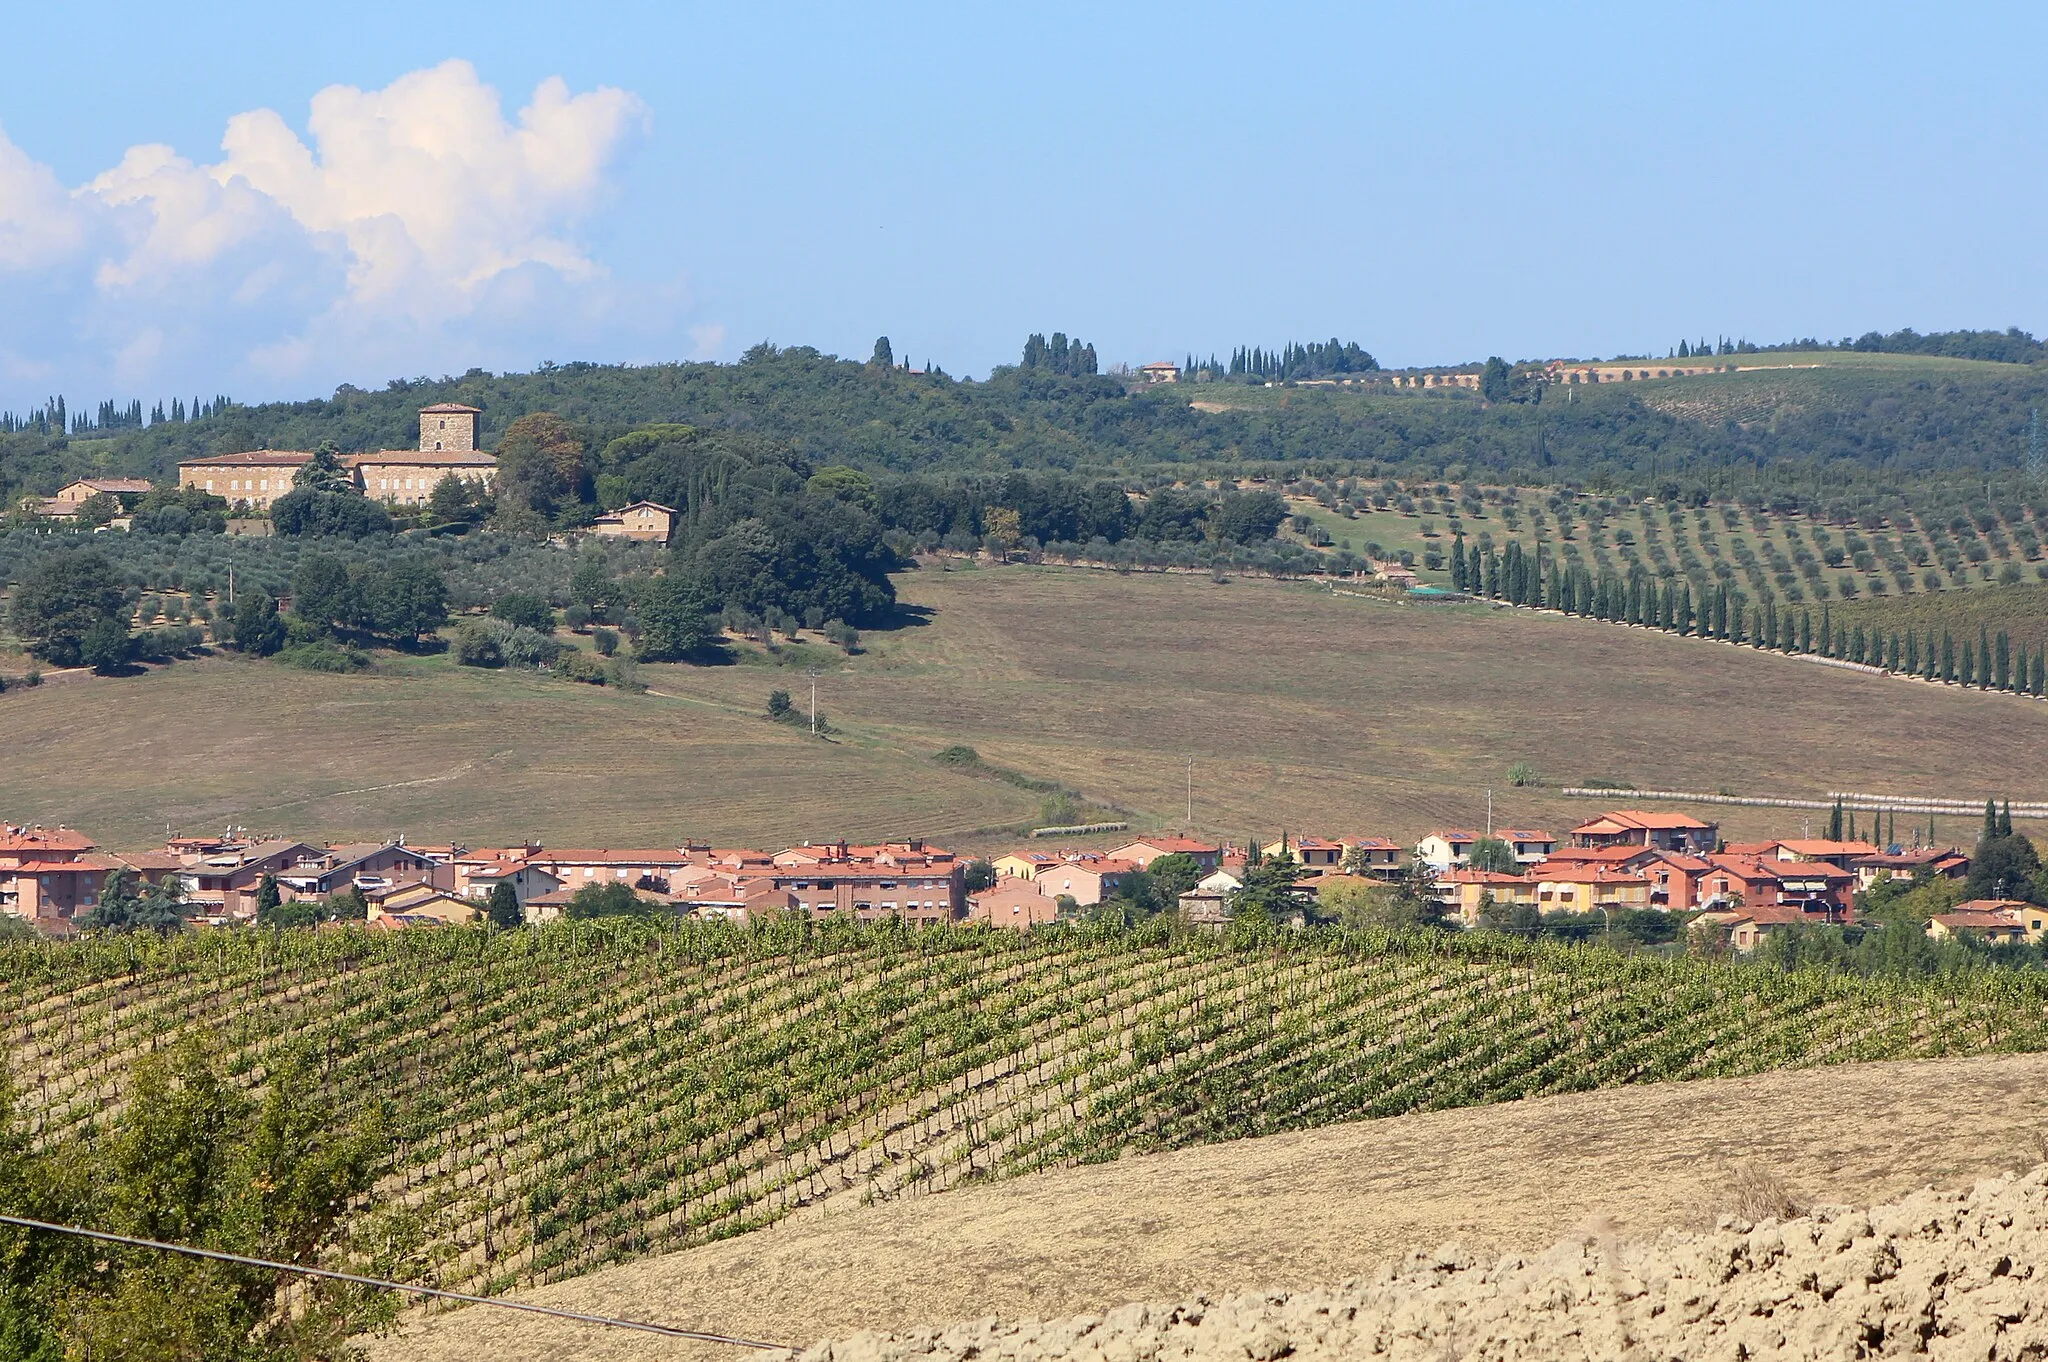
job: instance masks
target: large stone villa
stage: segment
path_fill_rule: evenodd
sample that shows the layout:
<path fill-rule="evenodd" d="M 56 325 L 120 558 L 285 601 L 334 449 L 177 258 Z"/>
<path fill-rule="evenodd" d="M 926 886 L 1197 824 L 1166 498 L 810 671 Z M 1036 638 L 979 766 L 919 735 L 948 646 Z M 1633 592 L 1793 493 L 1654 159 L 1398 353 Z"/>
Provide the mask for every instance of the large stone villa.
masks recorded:
<path fill-rule="evenodd" d="M 477 448 L 480 409 L 446 402 L 420 409 L 418 449 L 373 451 L 342 456 L 341 462 L 368 498 L 393 505 L 425 504 L 442 477 L 452 476 L 489 486 L 495 474 L 496 457 Z M 292 489 L 295 476 L 314 456 L 307 451 L 262 450 L 187 460 L 179 464 L 179 485 L 198 488 L 260 512 Z"/>

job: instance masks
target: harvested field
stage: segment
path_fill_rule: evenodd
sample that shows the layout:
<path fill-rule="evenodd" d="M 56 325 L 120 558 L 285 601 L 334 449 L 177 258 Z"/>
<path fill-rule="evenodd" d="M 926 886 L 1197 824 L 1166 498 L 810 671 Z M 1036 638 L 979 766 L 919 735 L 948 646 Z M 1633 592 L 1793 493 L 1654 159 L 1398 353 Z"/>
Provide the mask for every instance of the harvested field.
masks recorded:
<path fill-rule="evenodd" d="M 1848 1066 L 1568 1095 L 1467 1110 L 1431 1112 L 1116 1161 L 877 1205 L 804 1215 L 735 1239 L 527 1292 L 521 1299 L 800 1344 L 870 1329 L 897 1331 L 954 1320 L 1098 1314 L 1129 1302 L 1327 1284 L 1373 1273 L 1394 1257 L 1454 1240 L 1476 1256 L 1537 1251 L 1570 1233 L 1639 1238 L 1670 1226 L 1708 1227 L 1741 1202 L 1744 1167 L 1771 1169 L 1798 1205 L 1881 1203 L 1928 1184 L 1952 1189 L 2039 1161 L 2048 1055 Z M 726 1357 L 735 1353 L 479 1309 L 427 1318 L 370 1347 L 375 1362 L 449 1362 L 483 1355 L 510 1362 Z"/>
<path fill-rule="evenodd" d="M 864 838 L 920 834 L 975 850 L 1004 846 L 1036 819 L 1040 797 L 999 780 L 938 766 L 931 755 L 962 742 L 996 765 L 1073 787 L 1151 827 L 1186 823 L 1188 760 L 1195 760 L 1194 828 L 1233 839 L 1290 829 L 1414 838 L 1434 825 L 1480 825 L 1491 786 L 1497 824 L 1566 827 L 1594 810 L 1542 788 L 1510 788 L 1507 769 L 1526 761 L 1552 786 L 1609 778 L 1640 786 L 1818 797 L 1830 789 L 2047 798 L 2033 754 L 2048 747 L 2048 707 L 2031 700 L 1918 685 L 1597 622 L 1480 607 L 1400 606 L 1330 595 L 1308 585 L 1025 567 L 948 571 L 933 567 L 900 578 L 904 599 L 934 610 L 929 623 L 867 638 L 868 650 L 820 678 L 820 703 L 840 732 L 827 744 L 761 717 L 771 688 L 808 695 L 802 669 L 767 666 L 643 668 L 657 694 L 635 696 L 527 676 L 400 660 L 377 676 L 332 676 L 237 660 L 179 664 L 148 676 L 12 692 L 0 700 L 10 742 L 0 773 L 0 809 L 10 821 L 70 822 L 117 848 L 153 844 L 169 822 L 190 833 L 232 823 L 302 835 L 375 836 L 403 828 L 419 839 L 488 842 L 537 835 L 561 844 L 661 845 L 687 835 L 760 845 L 836 835 Z M 1797 830 L 1765 811 L 1721 811 L 1731 838 Z"/>
<path fill-rule="evenodd" d="M 1436 1359 L 1477 1356 L 1507 1362 L 1548 1362 L 1552 1359 L 1969 1357 L 2002 1362 L 2039 1358 L 2048 1347 L 2048 1165 L 2020 1179 L 1984 1180 L 1964 1194 L 1924 1191 L 1867 1212 L 1834 1206 L 1788 1220 L 1727 1218 L 1711 1232 L 1666 1233 L 1655 1240 L 1615 1243 L 1598 1234 L 1577 1236 L 1536 1255 L 1483 1259 L 1454 1247 L 1418 1254 L 1370 1279 L 1321 1290 L 1202 1297 L 1053 1321 L 982 1321 L 892 1336 L 870 1333 L 804 1350 L 801 1362 L 860 1362 L 1154 1358 Z"/>

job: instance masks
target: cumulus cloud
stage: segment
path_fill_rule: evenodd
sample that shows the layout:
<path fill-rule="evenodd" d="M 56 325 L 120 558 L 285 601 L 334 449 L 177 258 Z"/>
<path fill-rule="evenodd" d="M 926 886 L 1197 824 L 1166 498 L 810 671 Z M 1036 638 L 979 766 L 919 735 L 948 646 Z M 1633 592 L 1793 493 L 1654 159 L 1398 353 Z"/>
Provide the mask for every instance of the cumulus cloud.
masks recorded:
<path fill-rule="evenodd" d="M 275 111 L 260 108 L 229 119 L 217 162 L 200 165 L 159 144 L 133 146 L 116 165 L 73 189 L 0 134 L 0 403 L 35 399 L 54 376 L 81 398 L 91 389 L 297 392 L 346 378 L 530 364 L 557 343 L 602 344 L 629 333 L 644 345 L 665 331 L 686 345 L 687 309 L 675 288 L 622 287 L 577 239 L 577 229 L 607 204 L 610 171 L 647 122 L 646 108 L 632 93 L 607 87 L 574 94 L 559 77 L 543 81 L 513 120 L 469 63 L 454 59 L 369 91 L 335 85 L 313 96 L 304 139 Z"/>

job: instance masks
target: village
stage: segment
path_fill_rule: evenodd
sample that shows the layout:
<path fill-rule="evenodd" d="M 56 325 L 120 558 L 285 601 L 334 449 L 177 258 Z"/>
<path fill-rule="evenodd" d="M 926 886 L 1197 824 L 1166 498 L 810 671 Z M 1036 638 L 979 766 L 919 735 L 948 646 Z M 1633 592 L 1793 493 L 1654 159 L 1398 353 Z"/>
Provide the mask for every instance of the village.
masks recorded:
<path fill-rule="evenodd" d="M 1169 907 L 1191 928 L 1227 929 L 1260 871 L 1287 896 L 1282 926 L 1339 919 L 1336 904 L 1398 883 L 1427 899 L 1447 926 L 1472 930 L 1514 915 L 1665 913 L 1740 955 L 1789 927 L 1855 924 L 1857 896 L 1887 882 L 1963 881 L 1971 860 L 1962 850 L 1800 837 L 1731 844 L 1720 841 L 1717 825 L 1680 814 L 1617 809 L 1589 819 L 1563 834 L 1519 828 L 1437 830 L 1407 849 L 1383 837 L 1298 835 L 1240 847 L 1178 834 L 1148 835 L 1102 851 L 1018 849 L 980 861 L 913 839 L 880 843 L 807 842 L 775 852 L 691 843 L 656 849 L 550 848 L 534 841 L 495 847 L 413 843 L 404 838 L 327 844 L 232 829 L 217 836 L 172 836 L 159 848 L 111 854 L 73 828 L 8 825 L 0 835 L 0 914 L 56 938 L 93 930 L 104 896 L 169 886 L 180 926 L 225 929 L 256 925 L 285 904 L 320 906 L 306 921 L 359 921 L 378 931 L 465 925 L 489 918 L 505 926 L 577 917 L 599 889 L 643 913 L 738 923 L 793 914 L 924 925 L 970 923 L 1021 931 L 1093 915 L 1141 875 L 1172 886 Z M 2048 936 L 2048 910 L 2019 899 L 1966 900 L 1928 919 L 1929 937 L 2036 943 Z"/>

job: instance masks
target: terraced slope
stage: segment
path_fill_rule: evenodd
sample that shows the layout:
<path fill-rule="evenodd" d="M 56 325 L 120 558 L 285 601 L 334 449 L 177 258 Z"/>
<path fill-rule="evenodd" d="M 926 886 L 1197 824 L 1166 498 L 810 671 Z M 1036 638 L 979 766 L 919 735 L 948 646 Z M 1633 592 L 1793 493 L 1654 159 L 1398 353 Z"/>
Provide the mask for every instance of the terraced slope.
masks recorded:
<path fill-rule="evenodd" d="M 383 1269 L 492 1292 L 559 1279 L 607 1263 L 739 1233 L 833 1198 L 870 1202 L 999 1175 L 1356 1119 L 1600 1087 L 1854 1060 L 2048 1049 L 2048 983 L 2008 973 L 1908 985 L 1460 938 L 1304 935 L 1263 942 L 1147 934 L 928 932 L 790 924 L 763 930 L 584 924 L 526 932 L 245 934 L 0 949 L 0 991 L 17 1078 L 47 1124 L 75 1127 L 116 1101 L 131 1057 L 203 1026 L 237 1073 L 253 1084 L 282 1047 L 311 1046 L 344 1108 L 385 1102 L 401 1143 L 373 1207 Z"/>

